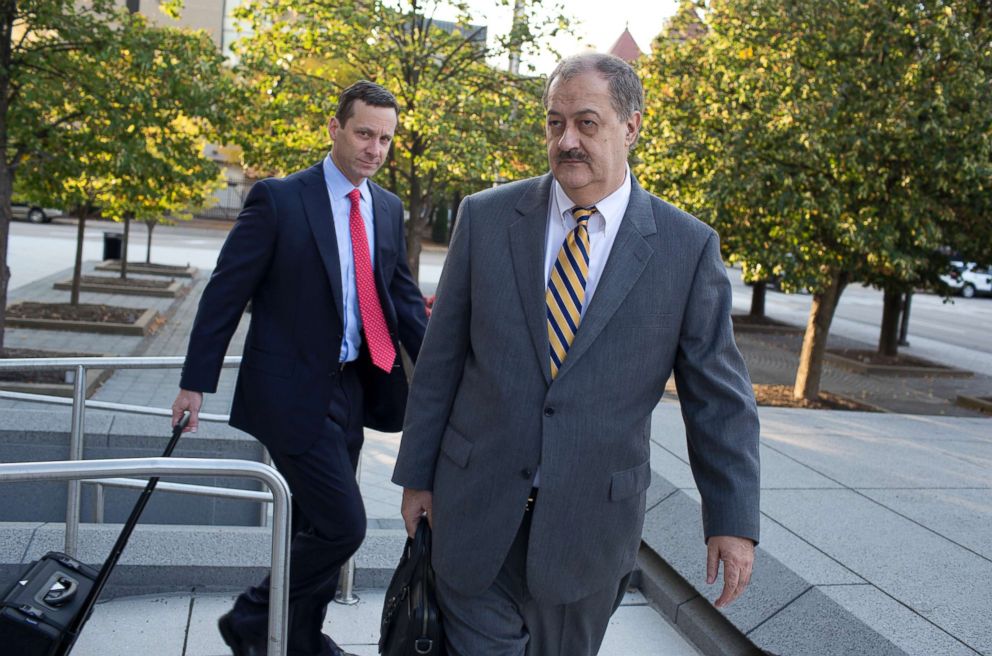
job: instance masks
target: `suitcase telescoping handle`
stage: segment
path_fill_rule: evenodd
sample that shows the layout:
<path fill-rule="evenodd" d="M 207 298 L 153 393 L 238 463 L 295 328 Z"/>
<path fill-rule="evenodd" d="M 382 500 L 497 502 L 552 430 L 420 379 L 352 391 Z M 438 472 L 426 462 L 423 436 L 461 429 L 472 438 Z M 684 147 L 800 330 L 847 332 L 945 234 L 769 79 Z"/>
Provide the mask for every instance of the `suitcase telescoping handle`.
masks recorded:
<path fill-rule="evenodd" d="M 108 558 L 102 566 L 86 599 L 67 631 L 67 638 L 59 655 L 63 656 L 70 652 L 84 624 L 87 620 L 110 575 L 117 563 L 142 513 L 159 481 L 159 477 L 152 477 L 142 492 L 115 543 Z M 190 414 L 187 410 L 173 429 L 171 438 L 163 453 L 163 457 L 171 456 L 182 434 L 190 419 Z"/>

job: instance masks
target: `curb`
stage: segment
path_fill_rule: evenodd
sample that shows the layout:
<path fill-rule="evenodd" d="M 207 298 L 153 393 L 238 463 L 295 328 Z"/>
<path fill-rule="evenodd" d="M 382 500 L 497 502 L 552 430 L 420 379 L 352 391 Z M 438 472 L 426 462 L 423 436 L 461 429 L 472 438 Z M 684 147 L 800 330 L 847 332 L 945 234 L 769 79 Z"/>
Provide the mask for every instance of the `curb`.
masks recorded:
<path fill-rule="evenodd" d="M 137 263 L 128 261 L 128 272 L 137 274 L 165 276 L 183 278 L 194 278 L 198 272 L 198 268 L 190 266 L 184 267 L 180 267 L 170 270 L 154 267 L 149 267 L 141 263 Z M 106 260 L 95 265 L 95 271 L 120 272 L 120 260 Z"/>
<path fill-rule="evenodd" d="M 174 280 L 168 287 L 143 289 L 136 287 L 124 285 L 81 283 L 79 288 L 81 292 L 87 292 L 165 298 L 175 298 L 184 292 L 186 285 Z M 64 291 L 72 289 L 72 281 L 61 281 L 53 284 L 54 289 Z M 113 281 L 115 278 L 107 277 L 108 281 Z"/>
<path fill-rule="evenodd" d="M 765 653 L 757 647 L 669 565 L 643 541 L 637 557 L 640 590 L 668 620 L 678 628 L 694 646 L 706 656 L 760 656 Z"/>
<path fill-rule="evenodd" d="M 67 321 L 44 319 L 23 319 L 7 316 L 5 326 L 14 328 L 83 332 L 87 332 L 103 334 L 113 334 L 133 336 L 144 336 L 151 333 L 159 314 L 154 308 L 147 308 L 133 324 L 113 323 L 103 323 L 79 321 Z M 17 305 L 15 301 L 10 307 Z"/>

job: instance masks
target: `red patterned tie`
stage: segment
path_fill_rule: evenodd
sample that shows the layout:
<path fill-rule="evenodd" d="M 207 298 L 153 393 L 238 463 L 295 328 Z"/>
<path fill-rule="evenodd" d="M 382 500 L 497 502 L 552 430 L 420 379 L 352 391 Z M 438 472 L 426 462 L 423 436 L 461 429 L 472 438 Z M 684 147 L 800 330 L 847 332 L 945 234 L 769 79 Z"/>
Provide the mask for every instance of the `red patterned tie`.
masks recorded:
<path fill-rule="evenodd" d="M 360 313 L 364 329 L 365 339 L 374 365 L 387 372 L 391 371 L 396 355 L 395 349 L 384 317 L 371 266 L 371 261 L 364 222 L 360 210 L 360 191 L 356 187 L 348 195 L 351 202 L 350 217 L 350 229 L 355 270 L 355 276 Z"/>

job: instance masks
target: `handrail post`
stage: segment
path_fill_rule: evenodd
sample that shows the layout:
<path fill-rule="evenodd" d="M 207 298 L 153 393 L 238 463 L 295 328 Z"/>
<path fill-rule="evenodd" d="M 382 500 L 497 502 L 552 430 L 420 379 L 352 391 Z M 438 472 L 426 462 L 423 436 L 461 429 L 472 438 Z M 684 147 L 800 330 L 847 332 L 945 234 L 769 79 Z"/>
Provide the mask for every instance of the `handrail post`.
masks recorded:
<path fill-rule="evenodd" d="M 75 372 L 69 450 L 68 459 L 75 461 L 83 459 L 83 441 L 85 414 L 86 368 L 81 364 L 76 366 Z M 80 511 L 80 494 L 81 488 L 79 480 L 70 480 L 67 485 L 65 547 L 65 553 L 73 557 L 77 557 L 78 534 Z"/>
<path fill-rule="evenodd" d="M 354 605 L 359 603 L 360 599 L 354 592 L 354 582 L 356 566 L 354 554 L 342 567 L 340 571 L 340 576 L 341 584 L 339 592 L 335 596 L 334 601 L 339 604 L 346 605 Z M 363 458 L 360 452 L 358 466 L 356 469 L 356 483 L 360 484 Z"/>

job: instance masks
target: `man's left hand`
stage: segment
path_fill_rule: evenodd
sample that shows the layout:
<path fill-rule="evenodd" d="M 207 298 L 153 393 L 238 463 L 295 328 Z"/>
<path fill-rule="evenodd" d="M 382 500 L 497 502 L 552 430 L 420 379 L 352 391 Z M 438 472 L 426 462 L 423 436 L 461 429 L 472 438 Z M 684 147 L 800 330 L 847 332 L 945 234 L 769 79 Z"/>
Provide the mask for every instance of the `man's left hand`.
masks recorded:
<path fill-rule="evenodd" d="M 724 576 L 724 585 L 721 595 L 714 603 L 717 608 L 722 608 L 730 604 L 742 594 L 750 581 L 754 558 L 754 543 L 750 539 L 733 536 L 711 536 L 707 544 L 707 584 L 713 584 L 717 578 L 720 562 L 723 562 Z"/>

